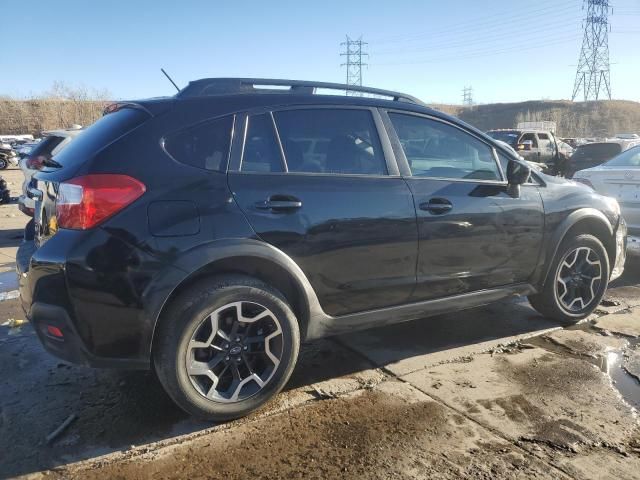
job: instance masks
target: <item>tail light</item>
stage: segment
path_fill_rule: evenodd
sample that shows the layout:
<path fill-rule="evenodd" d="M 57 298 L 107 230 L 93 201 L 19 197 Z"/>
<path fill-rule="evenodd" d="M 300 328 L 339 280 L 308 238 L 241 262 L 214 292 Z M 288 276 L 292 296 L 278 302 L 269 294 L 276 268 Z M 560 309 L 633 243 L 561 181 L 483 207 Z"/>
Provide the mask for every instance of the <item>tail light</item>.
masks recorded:
<path fill-rule="evenodd" d="M 130 176 L 115 174 L 93 174 L 75 178 L 60 184 L 56 204 L 57 223 L 59 228 L 85 230 L 94 227 L 128 206 L 142 195 L 146 190 L 145 185 Z"/>

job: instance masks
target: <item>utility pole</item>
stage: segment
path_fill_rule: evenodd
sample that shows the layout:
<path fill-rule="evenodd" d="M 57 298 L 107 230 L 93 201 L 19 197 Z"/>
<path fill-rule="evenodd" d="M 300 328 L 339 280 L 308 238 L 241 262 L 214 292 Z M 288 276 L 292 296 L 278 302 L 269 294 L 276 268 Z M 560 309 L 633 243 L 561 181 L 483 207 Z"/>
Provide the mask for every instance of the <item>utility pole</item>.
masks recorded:
<path fill-rule="evenodd" d="M 367 53 L 363 52 L 363 47 L 367 45 L 360 36 L 357 40 L 352 40 L 347 34 L 346 41 L 341 43 L 341 44 L 346 50 L 339 55 L 346 57 L 346 63 L 342 63 L 341 66 L 346 66 L 346 86 L 362 86 L 362 67 L 367 65 L 367 63 L 363 63 L 363 57 L 368 57 Z M 361 96 L 362 93 L 347 89 L 346 95 Z"/>
<path fill-rule="evenodd" d="M 463 105 L 466 106 L 473 106 L 473 88 L 469 86 L 465 86 L 463 89 Z"/>
<path fill-rule="evenodd" d="M 572 97 L 573 102 L 582 90 L 584 101 L 593 100 L 598 100 L 603 97 L 611 98 L 609 53 L 608 40 L 609 27 L 608 18 L 611 8 L 608 0 L 583 0 L 587 6 L 587 15 L 584 21 L 584 32 L 582 46 L 579 59 Z"/>

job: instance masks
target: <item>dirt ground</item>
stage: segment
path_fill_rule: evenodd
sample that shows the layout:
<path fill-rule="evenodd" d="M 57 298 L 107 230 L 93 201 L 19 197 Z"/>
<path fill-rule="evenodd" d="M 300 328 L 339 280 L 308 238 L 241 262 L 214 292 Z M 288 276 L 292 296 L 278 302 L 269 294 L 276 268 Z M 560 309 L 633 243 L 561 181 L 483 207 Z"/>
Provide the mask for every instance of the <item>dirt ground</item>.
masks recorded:
<path fill-rule="evenodd" d="M 549 478 L 640 478 L 640 430 L 636 411 L 640 404 L 640 259 L 630 259 L 624 276 L 613 284 L 595 315 L 575 327 L 564 328 L 537 315 L 524 300 L 515 299 L 463 312 L 328 339 L 303 346 L 299 363 L 285 391 L 260 411 L 240 421 L 217 425 L 193 420 L 171 403 L 151 373 L 98 370 L 66 364 L 45 353 L 15 299 L 0 300 L 0 477 L 139 479 L 205 478 L 245 479 L 310 478 L 470 478 L 474 479 Z M 0 232 L 0 259 L 6 262 L 0 281 L 10 286 L 11 254 L 22 219 L 14 205 L 0 206 L 0 216 L 16 226 Z M 70 424 L 48 442 L 47 437 L 70 418 Z"/>

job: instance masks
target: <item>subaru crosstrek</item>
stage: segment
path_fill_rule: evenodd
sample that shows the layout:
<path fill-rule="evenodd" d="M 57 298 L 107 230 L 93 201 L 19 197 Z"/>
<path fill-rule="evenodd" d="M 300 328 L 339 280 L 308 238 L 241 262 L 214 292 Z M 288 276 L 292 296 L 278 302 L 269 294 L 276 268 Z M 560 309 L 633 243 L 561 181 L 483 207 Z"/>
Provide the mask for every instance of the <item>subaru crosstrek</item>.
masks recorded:
<path fill-rule="evenodd" d="M 603 297 L 609 281 L 623 272 L 627 231 L 617 202 L 579 184 L 530 171 L 525 162 L 480 131 L 398 92 L 348 86 L 364 96 L 320 95 L 318 91 L 345 90 L 345 85 L 283 80 L 203 79 L 192 82 L 174 97 L 113 104 L 105 110 L 105 115 L 59 154 L 43 163 L 31 192 L 36 197 L 34 238 L 27 237 L 17 257 L 22 303 L 46 350 L 66 360 L 98 367 L 153 368 L 168 394 L 187 412 L 213 420 L 235 419 L 259 407 L 284 387 L 294 367 L 302 341 L 478 306 L 514 295 L 526 295 L 540 314 L 564 322 L 575 322 L 591 313 Z"/>

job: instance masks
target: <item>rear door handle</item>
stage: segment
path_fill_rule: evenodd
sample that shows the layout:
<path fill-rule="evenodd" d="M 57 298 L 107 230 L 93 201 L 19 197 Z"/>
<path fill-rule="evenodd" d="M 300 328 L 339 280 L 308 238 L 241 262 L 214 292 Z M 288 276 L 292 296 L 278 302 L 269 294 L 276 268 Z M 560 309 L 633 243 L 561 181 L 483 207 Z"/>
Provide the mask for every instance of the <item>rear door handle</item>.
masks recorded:
<path fill-rule="evenodd" d="M 298 199 L 294 197 L 290 196 L 278 195 L 274 195 L 265 201 L 260 202 L 256 202 L 255 207 L 259 209 L 265 210 L 282 211 L 298 209 L 302 207 L 302 202 Z"/>
<path fill-rule="evenodd" d="M 448 200 L 443 198 L 433 198 L 428 201 L 420 204 L 420 209 L 430 212 L 431 214 L 438 215 L 446 213 L 450 211 L 453 207 L 452 203 Z"/>

